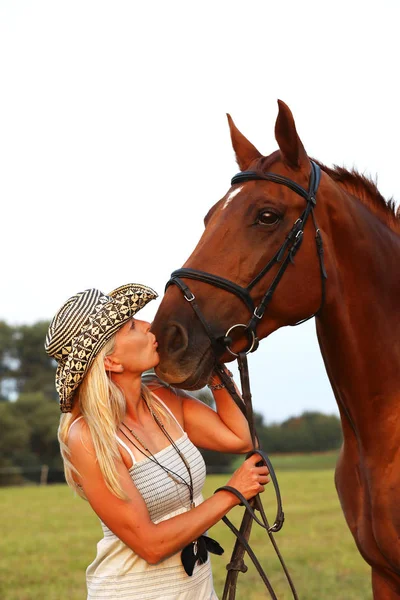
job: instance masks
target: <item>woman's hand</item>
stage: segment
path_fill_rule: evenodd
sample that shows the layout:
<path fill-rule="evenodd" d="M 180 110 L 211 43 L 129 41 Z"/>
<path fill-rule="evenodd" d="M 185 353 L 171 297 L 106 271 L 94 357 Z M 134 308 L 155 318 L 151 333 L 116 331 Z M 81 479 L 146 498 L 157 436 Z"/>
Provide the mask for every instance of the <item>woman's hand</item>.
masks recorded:
<path fill-rule="evenodd" d="M 264 487 L 270 480 L 268 467 L 263 465 L 258 467 L 256 465 L 260 460 L 260 456 L 256 453 L 244 461 L 244 462 L 234 473 L 228 482 L 227 485 L 234 488 L 240 492 L 245 498 L 247 500 L 264 491 L 265 487 Z M 236 504 L 240 504 L 240 499 L 238 499 Z"/>
<path fill-rule="evenodd" d="M 209 380 L 207 385 L 211 388 L 212 390 L 213 386 L 218 385 L 223 383 L 221 377 L 220 372 L 216 367 L 212 372 Z M 221 363 L 219 366 L 225 373 L 225 374 L 229 376 L 233 383 L 233 375 L 226 366 L 226 365 Z"/>

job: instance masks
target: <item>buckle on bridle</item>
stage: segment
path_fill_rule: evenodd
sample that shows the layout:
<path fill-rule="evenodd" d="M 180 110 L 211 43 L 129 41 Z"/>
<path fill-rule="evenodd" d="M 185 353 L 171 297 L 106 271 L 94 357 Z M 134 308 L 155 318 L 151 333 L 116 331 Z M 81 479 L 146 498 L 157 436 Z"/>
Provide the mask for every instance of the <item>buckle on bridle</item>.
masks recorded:
<path fill-rule="evenodd" d="M 257 312 L 259 308 L 260 307 L 256 307 L 253 313 L 256 318 L 260 320 L 261 320 L 264 314 L 264 311 L 260 314 Z"/>
<path fill-rule="evenodd" d="M 186 295 L 186 291 L 185 289 L 184 296 L 185 300 L 187 300 L 189 302 L 193 302 L 195 299 L 195 295 L 190 290 L 186 290 L 192 295 L 189 297 Z"/>

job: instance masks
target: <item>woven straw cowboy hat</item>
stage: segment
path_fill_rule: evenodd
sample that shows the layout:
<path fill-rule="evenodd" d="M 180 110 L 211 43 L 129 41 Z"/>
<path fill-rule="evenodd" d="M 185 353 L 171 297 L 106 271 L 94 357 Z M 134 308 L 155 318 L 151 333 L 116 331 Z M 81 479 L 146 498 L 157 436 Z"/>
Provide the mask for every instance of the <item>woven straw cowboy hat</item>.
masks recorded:
<path fill-rule="evenodd" d="M 97 355 L 111 337 L 142 308 L 151 300 L 157 298 L 157 293 L 150 288 L 139 284 L 126 284 L 107 294 L 95 289 L 88 289 L 73 296 L 66 301 L 56 314 L 50 324 L 46 338 L 45 347 L 46 352 L 58 362 L 55 380 L 56 388 L 60 398 L 60 408 L 62 412 L 71 412 L 74 394 Z"/>

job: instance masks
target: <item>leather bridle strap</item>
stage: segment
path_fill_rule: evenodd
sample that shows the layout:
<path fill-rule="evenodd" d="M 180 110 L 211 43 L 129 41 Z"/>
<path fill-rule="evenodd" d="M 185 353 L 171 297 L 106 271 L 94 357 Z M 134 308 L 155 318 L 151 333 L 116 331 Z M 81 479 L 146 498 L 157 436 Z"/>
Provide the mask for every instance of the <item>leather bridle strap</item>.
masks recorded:
<path fill-rule="evenodd" d="M 319 185 L 320 175 L 319 166 L 315 162 L 311 161 L 312 169 L 309 188 L 308 191 L 292 180 L 274 173 L 269 172 L 265 173 L 253 171 L 243 171 L 236 174 L 231 180 L 231 185 L 243 183 L 252 180 L 267 180 L 288 187 L 308 201 L 311 193 L 315 204 L 315 195 Z"/>
<path fill-rule="evenodd" d="M 175 278 L 174 283 L 182 292 L 184 297 L 191 305 L 198 318 L 202 324 L 210 340 L 213 351 L 215 355 L 219 356 L 225 349 L 225 336 L 222 336 L 222 338 L 216 338 L 211 328 L 205 318 L 197 303 L 194 295 L 189 288 L 180 278 Z"/>
<path fill-rule="evenodd" d="M 290 263 L 294 264 L 294 259 L 303 241 L 304 228 L 311 213 L 316 234 L 315 238 L 321 278 L 321 301 L 318 310 L 310 316 L 294 324 L 301 324 L 319 314 L 325 302 L 325 281 L 327 276 L 324 264 L 324 254 L 322 237 L 315 219 L 314 210 L 316 203 L 316 195 L 320 180 L 320 167 L 311 160 L 310 182 L 308 191 L 295 182 L 285 177 L 272 173 L 260 173 L 253 171 L 244 171 L 234 176 L 231 181 L 232 185 L 254 180 L 269 181 L 286 186 L 301 196 L 306 200 L 306 206 L 303 212 L 293 225 L 282 245 L 263 268 L 253 279 L 246 288 L 222 277 L 199 270 L 188 268 L 182 268 L 174 271 L 166 285 L 176 284 L 183 293 L 186 300 L 191 303 L 193 308 L 206 331 L 217 357 L 226 349 L 236 356 L 230 349 L 231 341 L 229 337 L 229 332 L 236 327 L 242 327 L 249 341 L 249 352 L 256 350 L 258 346 L 257 327 L 263 317 L 277 287 Z M 195 296 L 188 286 L 183 282 L 182 278 L 196 280 L 217 287 L 234 294 L 244 303 L 252 315 L 248 324 L 234 324 L 223 336 L 215 337 L 195 300 Z M 279 268 L 266 292 L 256 307 L 250 293 L 253 288 L 275 264 L 280 264 Z"/>
<path fill-rule="evenodd" d="M 236 495 L 246 509 L 239 531 L 226 516 L 222 519 L 235 535 L 237 539 L 233 551 L 230 562 L 227 566 L 228 573 L 226 579 L 222 600 L 234 600 L 236 593 L 236 585 L 239 572 L 244 572 L 248 569 L 243 562 L 244 551 L 246 551 L 256 568 L 268 590 L 273 600 L 277 600 L 276 596 L 266 574 L 251 547 L 248 541 L 253 520 L 266 530 L 281 564 L 295 600 L 298 600 L 297 593 L 282 556 L 276 543 L 273 534 L 282 528 L 284 521 L 284 514 L 278 481 L 272 465 L 266 453 L 257 447 L 258 441 L 254 423 L 248 365 L 246 353 L 239 353 L 238 360 L 242 391 L 242 402 L 246 408 L 246 415 L 249 422 L 250 431 L 253 445 L 253 450 L 246 456 L 248 457 L 255 453 L 259 455 L 262 461 L 268 468 L 275 491 L 277 503 L 277 510 L 274 524 L 270 527 L 265 513 L 260 496 L 256 495 L 249 503 L 239 491 L 229 485 L 217 489 L 215 493 L 221 490 L 225 490 Z M 261 519 L 255 514 L 254 508 L 260 511 Z M 222 367 L 218 364 L 218 371 L 226 374 Z"/>
<path fill-rule="evenodd" d="M 199 270 L 187 268 L 176 269 L 171 275 L 171 279 L 167 283 L 166 287 L 172 284 L 176 284 L 178 285 L 176 280 L 181 277 L 188 279 L 197 280 L 225 290 L 226 291 L 233 293 L 239 297 L 246 305 L 251 312 L 253 312 L 255 308 L 254 302 L 248 292 L 247 288 L 244 288 L 233 282 L 222 277 L 218 276 Z"/>

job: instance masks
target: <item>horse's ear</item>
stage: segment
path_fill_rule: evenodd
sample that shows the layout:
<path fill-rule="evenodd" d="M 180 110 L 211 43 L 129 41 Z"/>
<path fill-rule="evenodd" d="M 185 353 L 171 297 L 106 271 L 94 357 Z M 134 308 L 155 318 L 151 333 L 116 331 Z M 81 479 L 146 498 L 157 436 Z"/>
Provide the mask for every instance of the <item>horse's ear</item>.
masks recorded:
<path fill-rule="evenodd" d="M 250 141 L 238 130 L 229 114 L 227 114 L 233 148 L 235 152 L 238 165 L 242 171 L 247 169 L 252 162 L 262 156 L 260 153 Z"/>
<path fill-rule="evenodd" d="M 279 111 L 275 126 L 275 136 L 279 146 L 283 160 L 292 167 L 297 168 L 309 163 L 308 157 L 301 141 L 297 133 L 293 116 L 288 106 L 280 100 L 278 100 Z"/>

